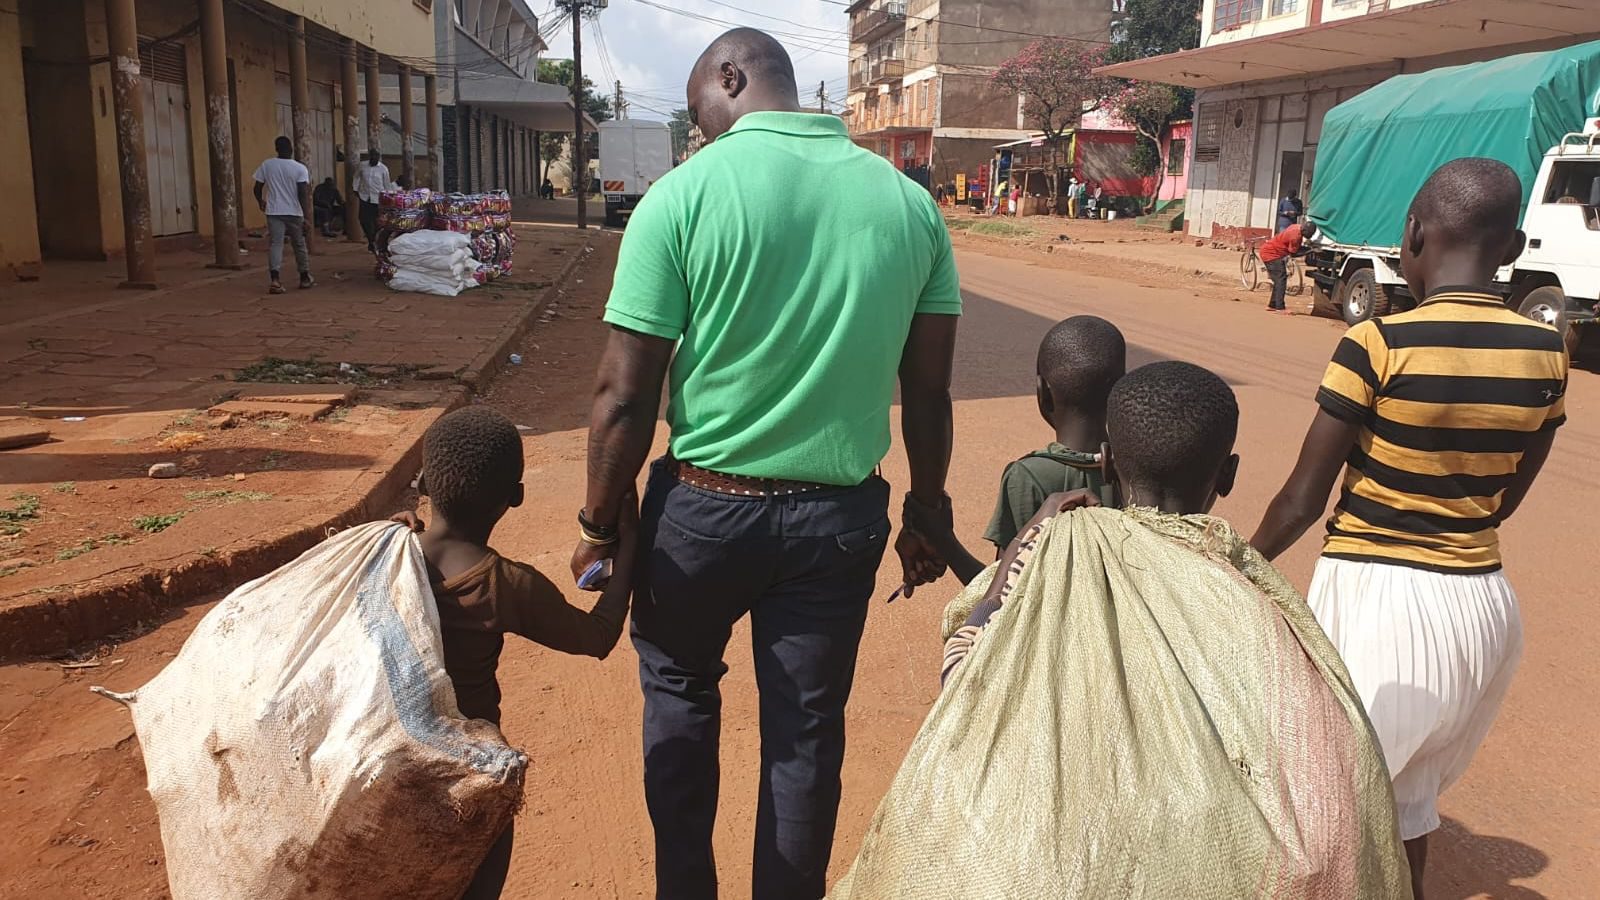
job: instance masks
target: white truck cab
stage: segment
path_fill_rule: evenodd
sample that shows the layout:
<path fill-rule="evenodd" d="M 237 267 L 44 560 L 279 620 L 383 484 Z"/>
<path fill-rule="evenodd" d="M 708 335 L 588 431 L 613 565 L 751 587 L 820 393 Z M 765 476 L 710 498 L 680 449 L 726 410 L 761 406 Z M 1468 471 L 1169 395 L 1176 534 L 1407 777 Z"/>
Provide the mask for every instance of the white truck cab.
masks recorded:
<path fill-rule="evenodd" d="M 1582 132 L 1569 133 L 1545 154 L 1530 193 L 1522 224 L 1528 242 L 1518 260 L 1497 272 L 1497 283 L 1508 303 L 1524 315 L 1566 331 L 1569 349 L 1575 348 L 1587 327 L 1596 320 L 1596 307 L 1600 300 L 1600 118 L 1590 118 Z M 1345 320 L 1351 324 L 1415 305 L 1401 273 L 1399 247 L 1343 246 L 1319 241 L 1313 250 L 1314 280 L 1337 301 Z"/>

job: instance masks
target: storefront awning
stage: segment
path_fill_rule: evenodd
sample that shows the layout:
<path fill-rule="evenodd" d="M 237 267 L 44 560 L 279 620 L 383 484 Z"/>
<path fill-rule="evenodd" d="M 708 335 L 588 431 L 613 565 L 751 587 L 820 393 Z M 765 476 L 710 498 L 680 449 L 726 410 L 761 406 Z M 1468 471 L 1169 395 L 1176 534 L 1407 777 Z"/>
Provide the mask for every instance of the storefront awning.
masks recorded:
<path fill-rule="evenodd" d="M 1212 88 L 1258 81 L 1303 77 L 1340 70 L 1381 65 L 1396 65 L 1395 61 L 1594 34 L 1600 26 L 1594 3 L 1577 0 L 1434 0 L 1385 11 L 1343 18 L 1284 33 L 1218 43 L 1206 47 L 1109 66 L 1096 70 L 1098 74 L 1191 87 Z"/>
<path fill-rule="evenodd" d="M 457 89 L 457 101 L 510 120 L 514 123 L 538 131 L 571 133 L 573 129 L 573 112 L 569 90 L 561 85 L 503 76 L 462 71 Z M 584 127 L 586 131 L 595 131 L 595 123 L 585 114 Z"/>

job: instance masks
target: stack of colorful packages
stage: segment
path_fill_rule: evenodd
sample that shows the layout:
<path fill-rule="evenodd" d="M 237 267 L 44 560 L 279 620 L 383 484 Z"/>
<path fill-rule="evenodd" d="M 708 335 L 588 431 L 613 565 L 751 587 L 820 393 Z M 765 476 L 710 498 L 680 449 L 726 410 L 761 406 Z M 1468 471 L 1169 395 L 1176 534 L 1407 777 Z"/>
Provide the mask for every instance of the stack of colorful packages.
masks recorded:
<path fill-rule="evenodd" d="M 431 216 L 432 192 L 426 188 L 388 191 L 380 193 L 378 223 L 379 233 L 376 239 L 377 253 L 377 274 L 380 279 L 387 282 L 393 277 L 396 268 L 390 258 L 388 247 L 390 240 L 399 235 L 411 233 L 428 227 Z"/>
<path fill-rule="evenodd" d="M 378 276 L 397 290 L 426 290 L 453 296 L 459 289 L 485 283 L 512 271 L 515 240 L 511 227 L 511 200 L 508 192 L 501 190 L 481 194 L 433 193 L 421 189 L 386 193 L 381 196 Z M 394 279 L 400 266 L 390 240 L 397 235 L 425 229 L 462 235 L 470 256 L 465 275 L 466 282 L 452 291 L 440 283 L 418 288 L 416 278 Z M 419 267 L 450 280 L 458 264 L 451 249 L 446 258 L 429 258 Z M 416 248 L 412 248 L 410 269 L 417 270 Z M 393 220 L 397 226 L 392 229 L 383 223 Z"/>

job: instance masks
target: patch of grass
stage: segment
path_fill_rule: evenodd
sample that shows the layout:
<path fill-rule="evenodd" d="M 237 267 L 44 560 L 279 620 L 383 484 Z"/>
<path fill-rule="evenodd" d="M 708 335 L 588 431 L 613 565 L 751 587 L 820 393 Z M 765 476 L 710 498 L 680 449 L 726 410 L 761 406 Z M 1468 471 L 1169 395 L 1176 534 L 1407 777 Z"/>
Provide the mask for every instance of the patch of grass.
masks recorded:
<path fill-rule="evenodd" d="M 113 444 L 117 446 L 126 446 L 134 443 L 133 438 L 118 438 L 113 440 Z"/>
<path fill-rule="evenodd" d="M 346 406 L 338 406 L 321 420 L 327 423 L 334 423 L 343 422 L 348 416 L 350 412 L 350 407 Z"/>
<path fill-rule="evenodd" d="M 268 357 L 240 371 L 235 380 L 247 382 L 282 383 L 308 383 L 320 380 L 320 370 L 324 365 L 314 358 L 304 359 L 288 359 L 276 357 Z"/>
<path fill-rule="evenodd" d="M 990 236 L 1005 237 L 1024 236 L 1034 234 L 1033 230 L 1025 226 L 1003 221 L 979 221 L 972 224 L 969 229 L 972 233 Z"/>
<path fill-rule="evenodd" d="M 191 411 L 174 418 L 173 425 L 179 427 L 186 427 L 192 425 L 195 420 L 195 414 Z"/>
<path fill-rule="evenodd" d="M 22 567 L 18 566 L 12 566 L 0 568 L 0 578 L 3 578 L 12 575 L 21 570 Z"/>
<path fill-rule="evenodd" d="M 206 438 L 203 433 L 191 431 L 178 431 L 168 434 L 159 441 L 159 445 L 179 452 L 190 449 L 204 442 Z"/>
<path fill-rule="evenodd" d="M 218 552 L 216 547 L 209 546 L 203 548 L 199 551 L 199 555 L 208 558 L 215 558 Z"/>
<path fill-rule="evenodd" d="M 125 534 L 117 533 L 110 533 L 97 539 L 86 539 L 78 544 L 63 549 L 57 552 L 55 557 L 56 561 L 66 561 L 88 553 L 101 547 L 123 545 L 132 543 Z"/>
<path fill-rule="evenodd" d="M 175 524 L 185 516 L 186 512 L 179 512 L 169 514 L 140 516 L 133 519 L 133 525 L 140 531 L 153 534 L 161 532 Z"/>
<path fill-rule="evenodd" d="M 271 450 L 263 458 L 260 465 L 262 471 L 271 470 L 277 468 L 287 456 L 286 452 L 279 450 Z"/>
<path fill-rule="evenodd" d="M 58 493 L 67 494 L 76 494 L 76 483 L 72 481 L 65 481 L 53 485 L 53 490 Z"/>
<path fill-rule="evenodd" d="M 291 428 L 291 424 L 288 419 L 278 418 L 276 419 L 265 419 L 257 420 L 255 424 L 262 429 L 278 433 L 282 433 L 287 431 Z"/>
<path fill-rule="evenodd" d="M 0 535 L 14 535 L 23 533 L 27 529 L 23 523 L 37 519 L 41 500 L 37 495 L 18 492 L 11 495 L 11 499 L 17 502 L 15 506 L 8 508 L 0 508 Z"/>
<path fill-rule="evenodd" d="M 272 494 L 258 491 L 239 491 L 218 489 L 216 490 L 193 491 L 185 494 L 185 499 L 192 502 L 213 501 L 220 501 L 228 503 L 247 502 L 257 502 L 271 499 Z"/>

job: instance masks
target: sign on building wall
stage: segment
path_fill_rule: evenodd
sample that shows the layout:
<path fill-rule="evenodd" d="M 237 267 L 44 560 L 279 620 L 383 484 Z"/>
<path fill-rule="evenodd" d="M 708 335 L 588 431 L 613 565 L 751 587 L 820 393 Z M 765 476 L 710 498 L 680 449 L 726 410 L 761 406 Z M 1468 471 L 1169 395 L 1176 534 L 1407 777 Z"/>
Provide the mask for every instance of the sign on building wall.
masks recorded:
<path fill-rule="evenodd" d="M 963 202 L 968 199 L 966 174 L 963 172 L 957 172 L 955 176 L 956 195 L 955 199 L 959 202 Z"/>

